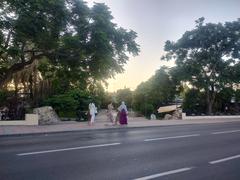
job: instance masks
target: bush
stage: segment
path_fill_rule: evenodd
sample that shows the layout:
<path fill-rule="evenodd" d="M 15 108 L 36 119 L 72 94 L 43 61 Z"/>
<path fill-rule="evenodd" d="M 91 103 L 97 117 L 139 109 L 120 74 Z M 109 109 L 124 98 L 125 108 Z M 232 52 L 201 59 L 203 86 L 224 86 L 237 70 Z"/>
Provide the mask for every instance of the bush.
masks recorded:
<path fill-rule="evenodd" d="M 60 116 L 67 113 L 68 112 L 72 112 L 76 111 L 77 107 L 77 103 L 78 103 L 73 97 L 68 94 L 63 94 L 61 95 L 56 95 L 45 100 L 44 104 L 50 106 L 52 106 L 58 115 Z"/>
<path fill-rule="evenodd" d="M 88 109 L 88 104 L 90 103 L 91 99 L 91 97 L 88 92 L 80 90 L 72 90 L 64 94 L 56 95 L 53 96 L 44 101 L 44 105 L 52 106 L 55 110 L 57 114 L 61 117 L 77 117 L 78 112 L 81 111 L 87 111 Z"/>
<path fill-rule="evenodd" d="M 7 97 L 7 92 L 3 90 L 0 90 L 0 106 L 1 106 L 5 105 L 3 104 L 6 103 Z"/>
<path fill-rule="evenodd" d="M 199 114 L 207 112 L 206 111 L 206 105 L 205 98 L 206 100 L 204 93 L 202 93 L 195 89 L 190 89 L 190 90 L 186 92 L 185 97 L 183 103 L 183 112 L 186 112 L 187 115 L 195 114 Z"/>
<path fill-rule="evenodd" d="M 152 104 L 146 103 L 145 104 L 143 103 L 140 108 L 140 111 L 145 117 L 150 118 L 150 116 L 154 111 L 154 106 Z"/>

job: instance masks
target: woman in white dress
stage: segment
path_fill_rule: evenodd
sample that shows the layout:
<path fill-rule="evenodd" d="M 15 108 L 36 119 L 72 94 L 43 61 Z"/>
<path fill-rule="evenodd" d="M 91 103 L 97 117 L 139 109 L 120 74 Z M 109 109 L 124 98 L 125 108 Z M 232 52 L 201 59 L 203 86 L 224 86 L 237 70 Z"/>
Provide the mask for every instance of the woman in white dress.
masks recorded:
<path fill-rule="evenodd" d="M 97 110 L 94 103 L 90 103 L 89 105 L 89 109 L 90 119 L 89 125 L 93 125 L 95 120 L 95 115 L 97 112 Z"/>

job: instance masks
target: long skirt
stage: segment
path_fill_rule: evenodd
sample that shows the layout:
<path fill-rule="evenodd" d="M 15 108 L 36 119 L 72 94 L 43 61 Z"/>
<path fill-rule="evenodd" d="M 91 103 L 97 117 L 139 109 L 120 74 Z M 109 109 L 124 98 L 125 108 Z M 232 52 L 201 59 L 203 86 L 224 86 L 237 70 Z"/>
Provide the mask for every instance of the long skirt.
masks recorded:
<path fill-rule="evenodd" d="M 127 121 L 127 114 L 124 109 L 120 112 L 120 116 L 119 121 L 121 125 L 128 124 Z"/>
<path fill-rule="evenodd" d="M 113 114 L 110 110 L 108 113 L 107 111 L 107 116 L 110 122 L 114 123 L 114 119 Z"/>

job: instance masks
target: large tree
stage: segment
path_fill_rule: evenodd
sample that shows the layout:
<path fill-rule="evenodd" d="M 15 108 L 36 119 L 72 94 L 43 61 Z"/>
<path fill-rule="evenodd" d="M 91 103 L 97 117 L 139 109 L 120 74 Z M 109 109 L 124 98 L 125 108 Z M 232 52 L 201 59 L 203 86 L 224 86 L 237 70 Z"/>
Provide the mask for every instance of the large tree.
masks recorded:
<path fill-rule="evenodd" d="M 236 21 L 216 24 L 212 23 L 204 23 L 204 18 L 201 18 L 196 21 L 196 27 L 190 31 L 186 31 L 180 39 L 176 42 L 166 41 L 165 47 L 166 55 L 161 58 L 165 60 L 170 60 L 174 59 L 177 65 L 176 70 L 178 73 L 179 80 L 187 82 L 195 88 L 206 93 L 207 112 L 212 114 L 212 108 L 216 98 L 216 94 L 224 88 L 233 86 L 234 84 L 238 84 L 240 79 L 240 64 L 239 60 L 240 56 L 240 18 Z"/>
<path fill-rule="evenodd" d="M 146 115 L 150 115 L 151 113 L 156 112 L 160 105 L 166 105 L 173 102 L 174 98 L 174 96 L 176 93 L 176 87 L 175 82 L 172 75 L 169 73 L 171 73 L 171 69 L 166 68 L 168 67 L 163 66 L 155 72 L 155 74 L 145 82 L 143 82 L 138 86 L 134 92 L 133 101 L 134 108 L 138 111 L 139 111 Z"/>
<path fill-rule="evenodd" d="M 5 81 L 10 80 L 14 73 L 23 69 L 27 66 L 33 63 L 34 60 L 40 59 L 44 56 L 50 55 L 54 49 L 56 49 L 61 30 L 65 27 L 66 8 L 64 6 L 64 0 L 52 1 L 36 1 L 32 0 L 28 1 L 24 0 L 12 0 L 10 1 L 2 1 L 0 4 L 0 73 L 0 84 L 1 88 Z"/>
<path fill-rule="evenodd" d="M 121 103 L 123 100 L 129 108 L 132 108 L 132 100 L 133 92 L 128 88 L 123 88 L 125 89 L 121 89 L 117 90 L 116 95 L 116 100 L 118 104 L 122 104 Z"/>
<path fill-rule="evenodd" d="M 41 83 L 38 81 L 49 80 L 58 87 L 58 92 L 65 91 L 72 87 L 81 87 L 84 89 L 91 87 L 97 82 L 104 81 L 108 78 L 112 77 L 117 73 L 123 72 L 123 67 L 127 62 L 128 58 L 127 53 L 137 55 L 140 49 L 135 41 L 137 36 L 135 32 L 131 30 L 129 31 L 118 26 L 112 22 L 113 18 L 109 9 L 105 4 L 97 3 L 90 9 L 85 2 L 80 0 L 53 0 L 49 1 L 41 0 L 4 0 L 0 2 L 0 87 L 3 88 L 10 83 L 14 82 L 16 92 L 19 84 L 28 92 Z"/>

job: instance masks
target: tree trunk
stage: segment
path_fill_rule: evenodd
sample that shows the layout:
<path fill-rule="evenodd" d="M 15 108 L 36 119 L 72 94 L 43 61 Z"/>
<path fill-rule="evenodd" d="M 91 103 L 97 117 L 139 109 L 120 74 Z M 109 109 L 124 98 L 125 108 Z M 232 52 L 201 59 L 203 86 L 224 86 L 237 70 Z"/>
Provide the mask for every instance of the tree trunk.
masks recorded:
<path fill-rule="evenodd" d="M 213 105 L 215 101 L 216 91 L 215 93 L 214 88 L 212 85 L 212 89 L 211 92 L 208 88 L 206 91 L 207 99 L 207 114 L 210 115 L 212 114 L 212 111 Z"/>
<path fill-rule="evenodd" d="M 213 101 L 210 100 L 210 101 L 207 106 L 208 110 L 207 108 L 207 114 L 210 115 L 212 114 Z"/>
<path fill-rule="evenodd" d="M 33 79 L 32 75 L 30 75 L 29 80 L 29 86 L 30 98 L 32 102 L 33 99 Z"/>

